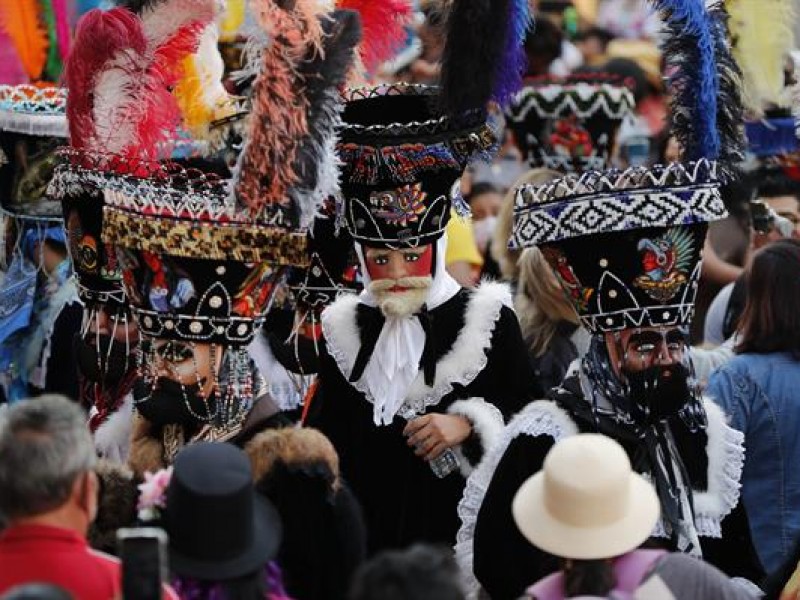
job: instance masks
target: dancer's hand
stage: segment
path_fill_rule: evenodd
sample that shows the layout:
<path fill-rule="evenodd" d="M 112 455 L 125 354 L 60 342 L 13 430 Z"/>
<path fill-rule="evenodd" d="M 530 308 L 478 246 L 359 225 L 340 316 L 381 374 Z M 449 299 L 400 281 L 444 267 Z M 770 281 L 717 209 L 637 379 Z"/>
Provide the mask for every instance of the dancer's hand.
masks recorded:
<path fill-rule="evenodd" d="M 415 454 L 423 458 L 427 461 L 434 460 L 447 449 L 462 443 L 468 438 L 472 431 L 471 423 L 464 416 L 433 413 L 413 419 L 407 424 L 403 432 L 408 438 L 407 444 L 415 449 Z"/>

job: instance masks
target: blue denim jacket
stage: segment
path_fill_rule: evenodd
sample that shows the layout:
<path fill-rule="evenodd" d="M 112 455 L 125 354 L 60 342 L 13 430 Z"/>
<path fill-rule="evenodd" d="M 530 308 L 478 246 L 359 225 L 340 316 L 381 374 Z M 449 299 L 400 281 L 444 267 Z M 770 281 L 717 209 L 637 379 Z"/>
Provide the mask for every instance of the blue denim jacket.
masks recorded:
<path fill-rule="evenodd" d="M 770 572 L 778 568 L 789 555 L 793 544 L 800 534 L 800 363 L 787 354 L 776 353 L 763 355 L 745 354 L 738 356 L 712 374 L 705 394 L 716 401 L 731 417 L 731 425 L 745 434 L 745 464 L 742 477 L 742 495 L 749 518 L 754 544 L 765 569 Z"/>

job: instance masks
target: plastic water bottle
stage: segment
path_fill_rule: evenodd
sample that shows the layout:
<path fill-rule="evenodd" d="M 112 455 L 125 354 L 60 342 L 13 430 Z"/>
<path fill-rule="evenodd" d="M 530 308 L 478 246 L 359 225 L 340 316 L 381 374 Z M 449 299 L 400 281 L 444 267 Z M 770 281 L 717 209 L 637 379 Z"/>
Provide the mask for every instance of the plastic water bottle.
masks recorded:
<path fill-rule="evenodd" d="M 448 448 L 436 458 L 430 461 L 429 464 L 432 471 L 437 478 L 443 478 L 459 468 L 459 459 L 452 449 Z"/>

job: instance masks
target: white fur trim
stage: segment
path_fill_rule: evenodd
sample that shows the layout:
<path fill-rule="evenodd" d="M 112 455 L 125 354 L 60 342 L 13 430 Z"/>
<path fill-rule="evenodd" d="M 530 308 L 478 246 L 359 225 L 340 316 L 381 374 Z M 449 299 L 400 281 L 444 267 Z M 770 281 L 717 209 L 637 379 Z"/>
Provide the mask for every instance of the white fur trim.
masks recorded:
<path fill-rule="evenodd" d="M 133 420 L 133 398 L 131 392 L 125 396 L 123 403 L 94 431 L 94 444 L 98 455 L 107 460 L 122 464 L 126 463 L 129 455 Z"/>
<path fill-rule="evenodd" d="M 478 598 L 481 588 L 473 572 L 473 562 L 474 554 L 473 541 L 478 514 L 496 468 L 512 441 L 522 434 L 534 437 L 545 435 L 550 437 L 556 442 L 579 433 L 579 429 L 568 413 L 549 400 L 539 400 L 530 403 L 512 419 L 502 432 L 499 440 L 483 458 L 479 465 L 475 468 L 467 480 L 463 496 L 458 506 L 458 514 L 462 522 L 456 538 L 455 551 L 467 597 L 470 600 Z"/>
<path fill-rule="evenodd" d="M 442 397 L 451 392 L 455 384 L 465 386 L 472 382 L 486 366 L 493 332 L 503 306 L 511 306 L 512 300 L 509 286 L 494 282 L 485 282 L 472 293 L 465 310 L 465 322 L 452 347 L 437 363 L 435 380 L 432 387 L 425 386 L 423 373 L 419 373 L 409 390 L 409 395 L 397 414 L 407 420 L 425 412 L 427 407 L 438 404 Z M 339 298 L 324 311 L 321 318 L 324 336 L 328 351 L 345 377 L 349 379 L 360 347 L 360 335 L 356 320 L 356 309 L 360 299 L 355 296 L 346 295 Z M 373 399 L 365 382 L 359 381 L 351 383 L 373 405 Z"/>
<path fill-rule="evenodd" d="M 456 401 L 447 410 L 448 414 L 460 415 L 469 421 L 475 434 L 479 435 L 482 451 L 481 457 L 485 456 L 489 451 L 499 440 L 504 428 L 504 420 L 502 414 L 498 408 L 481 398 L 475 397 Z M 458 458 L 461 472 L 465 478 L 469 476 L 473 470 L 473 466 L 462 452 L 462 446 L 460 445 L 453 449 Z"/>
<path fill-rule="evenodd" d="M 708 461 L 708 491 L 694 493 L 695 521 L 699 535 L 721 538 L 721 522 L 738 504 L 740 497 L 741 478 L 745 457 L 744 434 L 729 426 L 725 415 L 721 408 L 712 401 L 704 397 L 703 404 L 707 414 L 708 426 L 706 430 L 708 439 L 706 450 Z"/>

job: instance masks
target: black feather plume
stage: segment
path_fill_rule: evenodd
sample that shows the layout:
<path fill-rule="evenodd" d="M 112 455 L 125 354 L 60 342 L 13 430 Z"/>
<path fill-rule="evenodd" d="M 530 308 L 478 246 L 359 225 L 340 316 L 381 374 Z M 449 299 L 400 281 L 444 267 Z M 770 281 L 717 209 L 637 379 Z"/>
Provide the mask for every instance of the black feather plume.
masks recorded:
<path fill-rule="evenodd" d="M 742 91 L 742 73 L 732 54 L 727 12 L 721 0 L 715 0 L 708 8 L 714 42 L 719 86 L 718 99 L 717 126 L 720 138 L 720 153 L 718 159 L 722 165 L 724 174 L 730 178 L 736 176 L 736 165 L 743 160 L 746 144 L 744 129 L 744 105 Z"/>
<path fill-rule="evenodd" d="M 445 45 L 441 67 L 441 106 L 446 113 L 457 114 L 467 109 L 482 108 L 491 99 L 498 62 L 502 59 L 506 46 L 508 31 L 506 20 L 512 0 L 454 0 L 447 19 Z"/>

